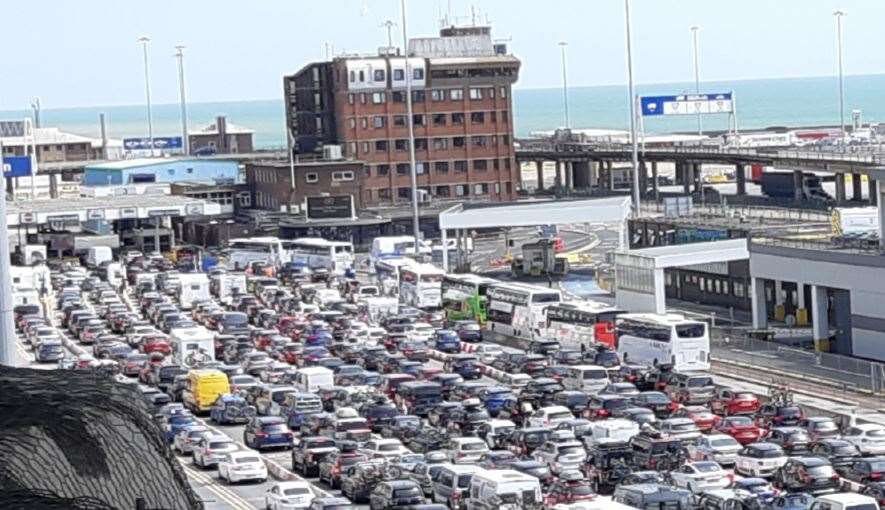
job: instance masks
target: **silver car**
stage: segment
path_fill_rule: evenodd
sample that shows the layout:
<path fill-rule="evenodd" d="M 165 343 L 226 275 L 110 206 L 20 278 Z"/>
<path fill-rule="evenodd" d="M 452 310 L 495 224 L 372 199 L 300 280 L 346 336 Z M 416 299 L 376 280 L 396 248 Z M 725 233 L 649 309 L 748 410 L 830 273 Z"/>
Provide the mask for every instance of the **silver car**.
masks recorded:
<path fill-rule="evenodd" d="M 195 446 L 200 440 L 214 434 L 209 428 L 203 425 L 194 425 L 185 427 L 178 431 L 173 438 L 172 449 L 182 455 L 192 455 Z"/>
<path fill-rule="evenodd" d="M 737 459 L 738 452 L 743 448 L 740 443 L 731 436 L 724 434 L 710 434 L 712 435 L 701 436 L 689 444 L 687 448 L 691 460 L 698 461 L 714 461 L 724 466 L 734 465 Z"/>

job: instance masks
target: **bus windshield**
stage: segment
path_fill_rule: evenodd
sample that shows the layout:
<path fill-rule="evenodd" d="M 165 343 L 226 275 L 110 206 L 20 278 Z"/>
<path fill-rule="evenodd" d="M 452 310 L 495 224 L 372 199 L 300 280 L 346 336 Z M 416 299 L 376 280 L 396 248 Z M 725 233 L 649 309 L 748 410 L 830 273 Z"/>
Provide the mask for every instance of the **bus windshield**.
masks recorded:
<path fill-rule="evenodd" d="M 532 303 L 550 303 L 559 302 L 560 298 L 558 294 L 554 293 L 540 293 L 532 295 Z"/>
<path fill-rule="evenodd" d="M 684 324 L 675 326 L 677 336 L 681 338 L 700 338 L 705 336 L 705 325 L 701 323 L 695 324 Z"/>
<path fill-rule="evenodd" d="M 420 277 L 421 282 L 426 283 L 437 283 L 442 282 L 443 278 L 443 274 L 427 274 Z"/>

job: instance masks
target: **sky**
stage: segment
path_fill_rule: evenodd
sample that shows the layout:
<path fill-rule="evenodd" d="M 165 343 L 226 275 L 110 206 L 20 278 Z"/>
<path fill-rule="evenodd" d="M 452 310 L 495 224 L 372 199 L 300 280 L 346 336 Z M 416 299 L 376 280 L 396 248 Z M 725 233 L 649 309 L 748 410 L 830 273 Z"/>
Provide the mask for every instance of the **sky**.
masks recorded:
<path fill-rule="evenodd" d="M 282 76 L 325 56 L 325 43 L 333 45 L 335 52 L 370 53 L 388 42 L 384 19 L 395 19 L 394 42 L 402 43 L 399 0 L 155 0 L 139 3 L 128 0 L 27 0 L 2 4 L 4 46 L 0 87 L 0 111 L 27 109 L 31 97 L 40 96 L 43 108 L 137 104 L 144 101 L 143 57 L 137 39 L 144 35 L 151 37 L 149 60 L 154 103 L 176 103 L 178 91 L 174 45 L 185 44 L 188 101 L 198 102 L 281 98 Z M 845 73 L 874 74 L 885 72 L 885 59 L 880 36 L 885 3 L 879 0 L 632 0 L 634 68 L 637 83 L 685 82 L 693 79 L 689 26 L 700 25 L 700 79 L 715 80 L 833 75 L 836 67 L 835 9 L 844 9 L 848 14 L 844 19 Z M 513 53 L 523 60 L 518 88 L 561 87 L 559 41 L 568 41 L 568 79 L 570 87 L 621 84 L 626 80 L 623 0 L 549 0 L 545 2 L 518 0 L 407 0 L 409 36 L 430 36 L 438 32 L 440 16 L 450 9 L 459 22 L 470 22 L 472 6 L 477 20 L 491 22 L 494 38 L 507 40 Z"/>

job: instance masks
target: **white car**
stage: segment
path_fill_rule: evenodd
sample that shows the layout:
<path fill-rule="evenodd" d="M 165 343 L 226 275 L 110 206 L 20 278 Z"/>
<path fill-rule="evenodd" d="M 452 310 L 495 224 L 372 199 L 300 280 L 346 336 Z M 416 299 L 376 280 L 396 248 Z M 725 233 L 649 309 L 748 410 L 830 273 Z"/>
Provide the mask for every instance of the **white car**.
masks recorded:
<path fill-rule="evenodd" d="M 573 414 L 567 407 L 561 406 L 547 406 L 539 409 L 528 418 L 528 427 L 555 427 L 561 423 L 566 422 L 576 417 Z"/>
<path fill-rule="evenodd" d="M 775 472 L 786 463 L 788 459 L 781 447 L 772 443 L 761 442 L 748 444 L 738 454 L 735 461 L 735 472 L 742 475 L 752 477 L 766 477 L 774 475 Z"/>
<path fill-rule="evenodd" d="M 671 472 L 671 477 L 674 484 L 678 487 L 687 489 L 693 493 L 698 494 L 710 490 L 723 489 L 729 486 L 733 482 L 728 473 L 716 462 L 712 461 L 693 461 L 685 464 L 677 470 Z"/>
<path fill-rule="evenodd" d="M 715 461 L 721 465 L 731 465 L 735 464 L 738 452 L 743 448 L 738 441 L 731 436 L 726 434 L 713 434 L 701 436 L 687 446 L 690 459 L 698 461 L 705 460 Z"/>
<path fill-rule="evenodd" d="M 658 428 L 662 435 L 672 438 L 676 438 L 685 441 L 693 441 L 701 436 L 701 431 L 693 420 L 689 418 L 668 418 L 658 423 Z"/>
<path fill-rule="evenodd" d="M 246 480 L 256 480 L 262 482 L 266 481 L 268 477 L 267 469 L 259 454 L 249 451 L 237 451 L 226 454 L 218 463 L 218 477 L 228 483 L 234 483 Z"/>
<path fill-rule="evenodd" d="M 505 351 L 499 346 L 492 344 L 478 344 L 472 353 L 479 359 L 479 361 L 485 364 L 490 364 L 497 357 Z"/>
<path fill-rule="evenodd" d="M 311 483 L 304 481 L 288 481 L 275 484 L 265 493 L 265 507 L 270 510 L 291 510 L 304 509 L 309 507 L 315 496 L 311 488 Z"/>
<path fill-rule="evenodd" d="M 526 387 L 533 379 L 530 375 L 522 373 L 513 374 L 504 374 L 504 382 L 513 389 L 519 391 Z"/>
<path fill-rule="evenodd" d="M 236 443 L 225 435 L 217 434 L 201 438 L 193 448 L 193 463 L 199 467 L 206 468 L 217 465 L 218 462 L 229 453 L 236 451 L 239 449 Z"/>
<path fill-rule="evenodd" d="M 885 426 L 868 423 L 863 424 L 857 424 L 849 428 L 843 436 L 843 439 L 852 443 L 858 448 L 862 455 L 881 455 L 885 454 Z"/>
<path fill-rule="evenodd" d="M 457 437 L 451 439 L 447 448 L 450 461 L 455 464 L 466 464 L 478 462 L 483 455 L 489 452 L 488 446 L 484 440 L 476 437 Z"/>
<path fill-rule="evenodd" d="M 192 425 L 178 431 L 173 438 L 172 450 L 182 455 L 191 455 L 197 443 L 203 438 L 218 433 L 212 431 L 207 427 L 203 425 Z"/>
<path fill-rule="evenodd" d="M 361 451 L 370 458 L 395 458 L 405 454 L 413 453 L 402 444 L 399 439 L 390 439 L 374 439 L 367 442 Z"/>

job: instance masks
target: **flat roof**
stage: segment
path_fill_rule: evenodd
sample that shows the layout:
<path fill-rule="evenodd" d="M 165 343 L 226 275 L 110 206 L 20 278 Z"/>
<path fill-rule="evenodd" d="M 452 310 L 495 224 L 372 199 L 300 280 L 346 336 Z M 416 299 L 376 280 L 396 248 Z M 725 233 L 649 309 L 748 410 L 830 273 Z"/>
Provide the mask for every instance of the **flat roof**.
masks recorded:
<path fill-rule="evenodd" d="M 189 197 L 174 195 L 122 195 L 101 197 L 82 197 L 59 200 L 39 200 L 7 203 L 7 217 L 8 225 L 13 226 L 28 224 L 45 224 L 54 221 L 78 221 L 83 222 L 93 219 L 113 220 L 124 219 L 142 219 L 163 216 L 198 216 L 220 215 L 220 205 L 213 202 Z"/>
<path fill-rule="evenodd" d="M 111 170 L 122 170 L 141 167 L 152 166 L 175 163 L 201 161 L 206 161 L 206 158 L 176 157 L 169 158 L 144 158 L 128 159 L 106 162 L 100 162 L 84 165 L 88 169 Z M 226 160 L 216 160 L 212 161 L 236 163 L 234 159 Z"/>

